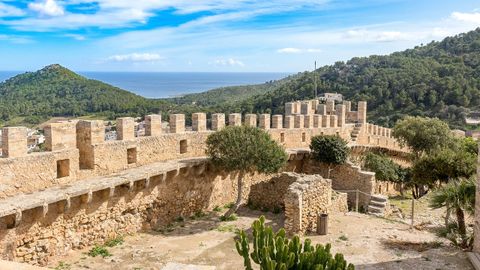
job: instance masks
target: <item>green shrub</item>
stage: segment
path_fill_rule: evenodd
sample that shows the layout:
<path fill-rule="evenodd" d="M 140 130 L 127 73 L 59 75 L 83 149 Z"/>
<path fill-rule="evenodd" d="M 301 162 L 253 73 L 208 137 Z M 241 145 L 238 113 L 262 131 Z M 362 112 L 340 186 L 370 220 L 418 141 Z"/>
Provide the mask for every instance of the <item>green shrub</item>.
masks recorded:
<path fill-rule="evenodd" d="M 233 214 L 229 216 L 222 216 L 220 217 L 220 221 L 234 221 L 238 219 L 237 215 L 235 214 Z"/>
<path fill-rule="evenodd" d="M 224 207 L 225 208 L 229 209 L 233 207 L 235 204 L 234 202 L 232 202 L 225 204 Z"/>
<path fill-rule="evenodd" d="M 251 253 L 249 239 L 243 229 L 240 233 L 239 239 L 235 241 L 237 252 L 244 258 L 244 266 L 246 270 L 252 270 L 252 261 L 259 266 L 261 270 L 284 270 L 291 269 L 314 270 L 326 269 L 345 270 L 354 270 L 353 264 L 347 264 L 342 254 L 338 253 L 332 257 L 330 243 L 324 246 L 320 244 L 312 247 L 311 240 L 307 238 L 302 245 L 299 237 L 295 236 L 291 239 L 287 238 L 284 228 L 274 234 L 271 226 L 265 226 L 265 217 L 261 216 L 259 220 L 254 221 L 252 225 L 253 235 L 253 250 Z"/>
<path fill-rule="evenodd" d="M 217 212 L 221 212 L 223 210 L 222 207 L 218 206 L 215 206 L 213 209 L 213 211 Z"/>
<path fill-rule="evenodd" d="M 117 236 L 116 238 L 112 239 L 109 240 L 105 242 L 105 246 L 110 247 L 112 247 L 123 244 L 124 240 L 122 236 Z"/>
<path fill-rule="evenodd" d="M 107 257 L 111 256 L 111 253 L 103 246 L 95 245 L 88 253 L 89 256 L 93 257 L 100 256 L 104 258 Z"/>

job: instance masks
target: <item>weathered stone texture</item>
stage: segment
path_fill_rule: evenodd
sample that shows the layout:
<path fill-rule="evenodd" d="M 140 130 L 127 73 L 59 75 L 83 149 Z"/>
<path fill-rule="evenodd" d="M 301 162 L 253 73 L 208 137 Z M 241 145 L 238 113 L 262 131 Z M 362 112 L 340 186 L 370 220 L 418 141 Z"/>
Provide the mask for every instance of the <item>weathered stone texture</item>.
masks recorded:
<path fill-rule="evenodd" d="M 223 129 L 225 126 L 225 114 L 219 113 L 215 113 L 217 114 L 212 114 L 212 130 L 217 131 Z"/>
<path fill-rule="evenodd" d="M 260 114 L 259 119 L 259 128 L 266 130 L 269 130 L 271 127 L 270 114 Z"/>
<path fill-rule="evenodd" d="M 117 119 L 116 128 L 117 136 L 117 140 L 131 140 L 135 139 L 135 135 L 134 131 L 135 125 L 134 119 L 131 117 L 123 117 Z"/>
<path fill-rule="evenodd" d="M 24 127 L 6 127 L 2 129 L 2 151 L 3 157 L 11 158 L 24 156 L 27 155 L 27 129 Z"/>
<path fill-rule="evenodd" d="M 145 136 L 157 136 L 161 134 L 162 134 L 162 119 L 161 115 L 155 114 L 151 114 L 153 115 L 146 115 L 145 118 Z"/>
<path fill-rule="evenodd" d="M 294 122 L 294 128 L 304 128 L 304 115 L 295 115 Z"/>
<path fill-rule="evenodd" d="M 67 149 L 75 149 L 77 144 L 76 139 L 77 139 L 76 134 L 76 121 L 67 121 L 63 122 L 51 123 L 44 128 L 45 140 L 45 147 L 47 151 L 55 151 Z"/>
<path fill-rule="evenodd" d="M 197 131 L 202 132 L 207 130 L 207 123 L 206 114 L 204 113 L 195 113 L 193 114 L 192 115 L 192 131 Z"/>
<path fill-rule="evenodd" d="M 283 127 L 283 116 L 281 115 L 273 115 L 272 118 L 272 129 L 282 129 Z"/>
<path fill-rule="evenodd" d="M 289 186 L 284 198 L 285 212 L 285 222 L 284 226 L 286 231 L 290 234 L 303 234 L 307 232 L 311 232 L 316 231 L 317 223 L 317 219 L 320 214 L 333 214 L 339 211 L 345 213 L 347 209 L 345 197 L 335 197 L 335 203 L 332 204 L 332 195 L 331 180 L 322 178 L 320 175 L 297 175 L 297 180 Z"/>
<path fill-rule="evenodd" d="M 246 114 L 245 117 L 245 126 L 253 127 L 257 127 L 257 115 L 255 114 Z"/>
<path fill-rule="evenodd" d="M 287 115 L 286 117 L 285 115 L 285 121 L 284 128 L 286 129 L 290 129 L 294 128 L 294 124 L 295 116 L 291 115 Z"/>
<path fill-rule="evenodd" d="M 183 114 L 171 114 L 170 117 L 169 121 L 170 129 L 170 133 L 184 133 L 185 131 L 185 115 Z"/>
<path fill-rule="evenodd" d="M 228 121 L 229 126 L 241 126 L 242 124 L 242 115 L 239 113 L 233 113 L 229 115 L 229 123 Z"/>
<path fill-rule="evenodd" d="M 361 193 L 359 195 L 359 206 L 367 207 L 370 200 L 369 195 L 364 194 L 374 194 L 376 184 L 375 173 L 371 172 L 362 171 L 361 168 L 350 163 L 342 165 L 336 165 L 331 167 L 330 178 L 332 181 L 332 188 L 335 190 L 344 191 L 348 191 L 348 200 L 350 205 L 354 205 L 356 200 L 354 191 L 358 189 Z M 320 163 L 312 160 L 308 160 L 303 167 L 303 172 L 309 174 L 319 174 L 327 177 L 329 168 L 327 164 Z"/>

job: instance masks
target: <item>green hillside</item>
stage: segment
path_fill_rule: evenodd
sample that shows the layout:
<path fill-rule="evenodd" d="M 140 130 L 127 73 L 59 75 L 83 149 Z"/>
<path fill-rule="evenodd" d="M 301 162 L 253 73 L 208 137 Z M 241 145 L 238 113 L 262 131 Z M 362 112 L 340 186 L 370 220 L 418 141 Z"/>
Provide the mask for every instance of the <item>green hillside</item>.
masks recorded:
<path fill-rule="evenodd" d="M 314 94 L 313 79 L 317 77 L 318 93 L 329 92 L 337 92 L 343 94 L 347 99 L 355 101 L 367 99 L 370 119 L 379 124 L 392 126 L 396 120 L 407 114 L 427 116 L 435 116 L 447 121 L 453 127 L 465 127 L 464 116 L 480 108 L 480 28 L 470 32 L 447 38 L 440 42 L 432 42 L 426 45 L 384 56 L 357 57 L 345 62 L 340 62 L 319 68 L 314 72 L 304 72 L 285 81 L 264 93 L 249 97 L 240 102 L 221 102 L 211 95 L 210 103 L 217 103 L 214 110 L 253 112 L 262 112 L 283 113 L 283 104 L 289 101 L 313 98 Z"/>
<path fill-rule="evenodd" d="M 232 103 L 237 103 L 253 96 L 267 93 L 281 86 L 294 78 L 297 75 L 290 75 L 283 79 L 274 81 L 270 81 L 262 84 L 250 85 L 235 86 L 223 87 L 199 93 L 188 94 L 181 97 L 167 99 L 179 105 L 188 104 L 195 104 L 201 106 L 215 106 L 219 104 Z"/>
<path fill-rule="evenodd" d="M 36 72 L 30 72 L 18 75 L 0 84 L 0 125 L 12 123 L 19 124 L 36 124 L 51 117 L 60 116 L 71 116 L 96 115 L 111 118 L 122 115 L 142 115 L 148 112 L 156 112 L 163 107 L 168 107 L 166 101 L 150 100 L 102 82 L 85 78 L 59 65 L 50 65 Z"/>

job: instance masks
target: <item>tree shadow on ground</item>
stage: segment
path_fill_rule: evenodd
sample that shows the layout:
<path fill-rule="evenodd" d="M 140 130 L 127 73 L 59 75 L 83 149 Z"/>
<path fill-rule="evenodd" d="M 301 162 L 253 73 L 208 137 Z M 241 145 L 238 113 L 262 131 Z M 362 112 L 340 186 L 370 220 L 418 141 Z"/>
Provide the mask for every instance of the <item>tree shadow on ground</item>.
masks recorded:
<path fill-rule="evenodd" d="M 270 212 L 266 212 L 257 210 L 252 210 L 245 206 L 241 206 L 236 213 L 238 219 L 247 218 L 252 219 L 246 225 L 244 221 L 237 220 L 233 221 L 221 221 L 220 217 L 226 212 L 226 208 L 220 212 L 213 211 L 209 212 L 199 212 L 189 217 L 178 218 L 178 219 L 164 226 L 160 226 L 154 229 L 147 231 L 144 233 L 156 235 L 161 234 L 165 236 L 182 236 L 202 233 L 208 231 L 217 230 L 223 232 L 237 232 L 238 229 L 245 229 L 246 233 L 251 233 L 250 226 L 254 219 L 256 219 L 263 215 L 266 217 L 266 225 L 272 226 L 275 232 L 284 226 L 284 214 L 282 213 L 275 214 Z M 238 228 L 240 224 L 242 228 Z"/>

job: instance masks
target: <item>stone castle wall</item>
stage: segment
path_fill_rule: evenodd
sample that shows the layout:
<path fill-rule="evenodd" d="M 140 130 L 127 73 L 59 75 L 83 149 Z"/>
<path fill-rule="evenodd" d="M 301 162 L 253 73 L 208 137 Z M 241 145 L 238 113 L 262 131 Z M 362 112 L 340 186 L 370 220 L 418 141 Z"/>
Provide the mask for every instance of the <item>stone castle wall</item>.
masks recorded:
<path fill-rule="evenodd" d="M 242 125 L 242 114 L 232 114 L 227 117 L 223 114 L 211 114 L 212 130 L 207 130 L 205 113 L 197 113 L 192 118 L 192 130 L 185 128 L 185 115 L 178 114 L 170 115 L 168 134 L 161 130 L 161 115 L 149 115 L 145 117 L 145 136 L 135 137 L 133 118 L 126 117 L 117 119 L 117 141 L 105 141 L 105 126 L 103 121 L 69 121 L 49 124 L 45 129 L 47 152 L 27 153 L 25 128 L 17 127 L 2 128 L 3 156 L 0 160 L 0 254 L 6 259 L 42 264 L 52 255 L 63 254 L 73 248 L 79 248 L 103 241 L 115 234 L 129 233 L 160 224 L 167 224 L 177 217 L 190 215 L 197 211 L 234 201 L 237 175 L 220 172 L 205 163 L 205 141 L 208 135 L 226 125 Z M 345 123 L 345 105 L 341 105 L 337 110 L 329 104 L 329 115 L 258 115 L 248 115 L 244 124 L 263 128 L 278 142 L 288 150 L 308 148 L 311 137 L 317 135 L 337 135 L 349 141 L 354 130 L 359 129 L 352 123 Z M 373 147 L 389 147 L 391 151 L 405 152 L 388 133 L 378 132 L 362 123 L 356 142 Z M 291 155 L 287 171 L 314 173 L 319 170 L 303 163 L 304 155 L 298 153 Z M 248 199 L 250 186 L 259 187 L 273 177 L 255 175 L 247 177 L 249 182 L 243 196 Z M 338 173 L 337 179 L 347 179 L 359 171 L 348 170 Z M 358 185 L 365 184 L 370 191 L 368 177 L 361 176 Z M 364 121 L 364 110 L 360 108 L 355 121 Z M 314 112 L 307 107 L 305 112 Z"/>
<path fill-rule="evenodd" d="M 24 211 L 21 222 L 15 227 L 12 219 L 4 218 L 0 220 L 0 252 L 5 259 L 44 265 L 50 256 L 65 255 L 69 250 L 82 248 L 106 241 L 120 235 L 131 234 L 139 231 L 169 224 L 179 217 L 189 217 L 200 211 L 210 210 L 217 206 L 222 206 L 235 200 L 236 196 L 237 173 L 227 174 L 219 171 L 207 164 L 205 168 L 200 170 L 195 167 L 189 170 L 171 171 L 159 176 L 151 177 L 147 185 L 145 179 L 134 182 L 131 186 L 126 184 L 100 190 L 87 194 L 71 197 L 68 203 L 64 200 L 49 204 L 47 212 L 43 206 Z M 250 192 L 250 186 L 255 186 L 263 182 L 269 182 L 273 178 L 277 178 L 281 174 L 270 176 L 258 174 L 245 176 L 244 200 L 247 200 Z M 299 161 L 291 160 L 285 170 L 292 171 L 300 167 Z"/>

